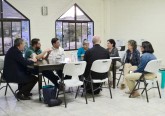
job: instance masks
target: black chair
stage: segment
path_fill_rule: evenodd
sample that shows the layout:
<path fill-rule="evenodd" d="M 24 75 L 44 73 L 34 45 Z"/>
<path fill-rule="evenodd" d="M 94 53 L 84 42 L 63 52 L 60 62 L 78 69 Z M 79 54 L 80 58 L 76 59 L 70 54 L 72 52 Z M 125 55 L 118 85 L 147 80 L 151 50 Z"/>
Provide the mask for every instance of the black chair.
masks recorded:
<path fill-rule="evenodd" d="M 1 57 L 0 60 L 0 76 L 1 74 L 0 79 L 0 87 L 2 83 L 6 83 L 6 85 L 1 87 L 0 90 L 4 88 L 5 88 L 5 95 L 6 97 L 8 86 L 9 88 L 17 100 L 18 102 L 19 100 L 16 96 L 16 92 L 17 90 L 14 92 L 12 88 L 9 83 L 5 81 L 3 74 L 4 58 L 5 57 Z"/>
<path fill-rule="evenodd" d="M 159 70 L 160 64 L 161 64 L 161 60 L 150 60 L 152 61 L 148 62 L 144 70 L 146 72 L 143 72 L 141 76 L 136 82 L 137 82 L 134 88 L 130 94 L 129 97 L 131 97 L 134 91 L 138 90 L 139 89 L 143 89 L 142 93 L 141 93 L 142 95 L 145 90 L 147 101 L 148 102 L 149 102 L 148 97 L 148 93 L 146 92 L 153 88 L 157 88 L 158 90 L 159 96 L 161 99 L 161 92 L 160 94 L 159 84 L 156 76 L 154 79 L 150 80 L 145 79 L 145 74 L 150 73 L 156 74 Z M 152 87 L 148 89 L 147 88 L 148 84 L 147 81 L 151 81 L 156 82 L 157 86 L 156 87 Z M 144 83 L 144 88 L 141 88 L 139 87 L 141 82 Z M 138 87 L 136 90 L 137 85 Z"/>
<path fill-rule="evenodd" d="M 5 94 L 4 94 L 6 97 L 8 88 L 9 86 L 9 88 L 17 100 L 18 102 L 19 100 L 16 95 L 16 91 L 17 93 L 18 89 L 14 92 L 14 91 L 8 82 L 7 83 L 3 77 L 3 73 L 0 80 L 0 86 L 2 82 L 3 83 L 6 83 L 6 85 L 1 87 L 0 90 L 4 88 L 5 88 Z"/>
<path fill-rule="evenodd" d="M 124 74 L 124 65 L 121 66 L 123 67 L 118 70 L 120 71 L 115 74 L 119 74 L 119 78 L 116 78 L 117 81 L 118 79 L 117 84 L 117 88 L 119 85 L 119 81 L 120 83 L 121 78 Z"/>
<path fill-rule="evenodd" d="M 118 79 L 117 84 L 117 88 L 119 85 L 119 81 L 120 83 L 121 78 L 124 74 L 124 68 L 126 56 L 126 52 L 124 51 L 119 51 L 119 55 L 121 58 L 121 62 L 122 64 L 120 68 L 119 67 L 119 72 L 116 72 L 116 74 L 119 74 L 119 78 L 116 78 L 117 81 Z"/>

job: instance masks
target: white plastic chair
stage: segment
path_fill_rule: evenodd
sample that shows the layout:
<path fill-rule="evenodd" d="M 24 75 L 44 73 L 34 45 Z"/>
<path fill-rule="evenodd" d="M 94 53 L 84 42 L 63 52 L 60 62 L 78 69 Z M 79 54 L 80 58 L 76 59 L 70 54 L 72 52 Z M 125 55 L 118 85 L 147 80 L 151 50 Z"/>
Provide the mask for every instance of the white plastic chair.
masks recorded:
<path fill-rule="evenodd" d="M 107 73 L 109 70 L 112 60 L 113 59 L 101 59 L 103 60 L 98 60 L 94 61 L 91 67 L 90 74 L 90 80 L 88 81 L 87 79 L 86 81 L 91 83 L 92 94 L 93 98 L 93 102 L 95 102 L 94 94 L 93 85 L 92 83 L 103 83 L 108 81 L 109 88 L 110 94 L 111 99 L 112 97 L 111 88 L 109 78 L 107 77 L 104 79 L 92 79 L 91 72 L 92 71 L 98 73 Z"/>
<path fill-rule="evenodd" d="M 78 91 L 80 86 L 84 85 L 84 89 L 85 95 L 86 104 L 87 104 L 86 89 L 84 82 L 83 82 L 79 80 L 79 76 L 83 75 L 86 67 L 86 63 L 85 61 L 81 61 L 81 62 L 68 63 L 64 65 L 63 72 L 63 76 L 61 80 L 61 84 L 63 85 L 63 91 L 64 95 L 65 107 L 67 107 L 66 103 L 65 94 L 65 87 L 78 87 L 77 92 L 75 98 L 77 97 Z M 71 76 L 73 77 L 70 79 L 64 80 L 64 78 L 66 75 Z M 59 95 L 59 92 L 58 93 Z"/>
<path fill-rule="evenodd" d="M 148 102 L 149 102 L 148 97 L 148 93 L 146 92 L 153 88 L 157 88 L 159 93 L 159 97 L 161 98 L 161 95 L 158 82 L 157 77 L 157 76 L 154 78 L 149 80 L 144 78 L 146 76 L 144 75 L 148 73 L 152 73 L 156 75 L 157 75 L 158 72 L 160 68 L 161 62 L 161 60 L 159 59 L 155 60 L 152 60 L 148 62 L 144 70 L 144 71 L 139 79 L 138 79 L 136 84 L 134 88 L 129 97 L 131 97 L 131 96 L 133 92 L 133 91 L 137 90 L 136 87 L 139 83 L 140 85 L 140 82 L 143 82 L 144 83 L 144 87 L 142 93 L 141 93 L 142 95 L 145 90 L 147 101 Z M 156 82 L 157 86 L 158 87 L 151 87 L 151 88 L 147 90 L 147 86 L 149 82 Z M 138 88 L 139 90 L 139 87 Z"/>

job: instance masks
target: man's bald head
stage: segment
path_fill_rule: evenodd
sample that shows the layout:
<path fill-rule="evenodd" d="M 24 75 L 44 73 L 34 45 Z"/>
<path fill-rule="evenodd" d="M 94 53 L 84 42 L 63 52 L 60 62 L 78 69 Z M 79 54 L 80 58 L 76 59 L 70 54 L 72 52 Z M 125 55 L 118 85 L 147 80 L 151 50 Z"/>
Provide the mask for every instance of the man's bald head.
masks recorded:
<path fill-rule="evenodd" d="M 96 44 L 100 44 L 101 42 L 101 40 L 100 36 L 95 35 L 94 37 L 93 35 L 93 40 L 92 41 L 94 45 Z"/>

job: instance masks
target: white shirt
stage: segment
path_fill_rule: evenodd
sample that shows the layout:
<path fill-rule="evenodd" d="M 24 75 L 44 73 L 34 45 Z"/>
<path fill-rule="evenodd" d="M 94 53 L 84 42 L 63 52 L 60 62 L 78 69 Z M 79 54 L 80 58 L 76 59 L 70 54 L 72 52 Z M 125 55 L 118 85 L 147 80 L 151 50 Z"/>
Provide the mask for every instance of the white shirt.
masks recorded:
<path fill-rule="evenodd" d="M 57 59 L 55 58 L 60 59 L 64 59 L 65 58 L 64 49 L 60 47 L 58 49 L 53 47 L 52 46 L 52 50 L 50 54 L 49 55 L 48 59 Z"/>

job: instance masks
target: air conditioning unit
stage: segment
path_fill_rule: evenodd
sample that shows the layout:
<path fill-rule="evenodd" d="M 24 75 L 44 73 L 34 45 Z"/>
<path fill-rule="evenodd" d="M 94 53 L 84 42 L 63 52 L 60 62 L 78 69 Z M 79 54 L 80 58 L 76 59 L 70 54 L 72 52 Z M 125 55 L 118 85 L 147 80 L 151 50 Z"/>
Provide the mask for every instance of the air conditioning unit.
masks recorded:
<path fill-rule="evenodd" d="M 43 16 L 49 15 L 48 14 L 48 7 L 46 6 L 42 6 L 41 8 L 41 12 Z"/>

